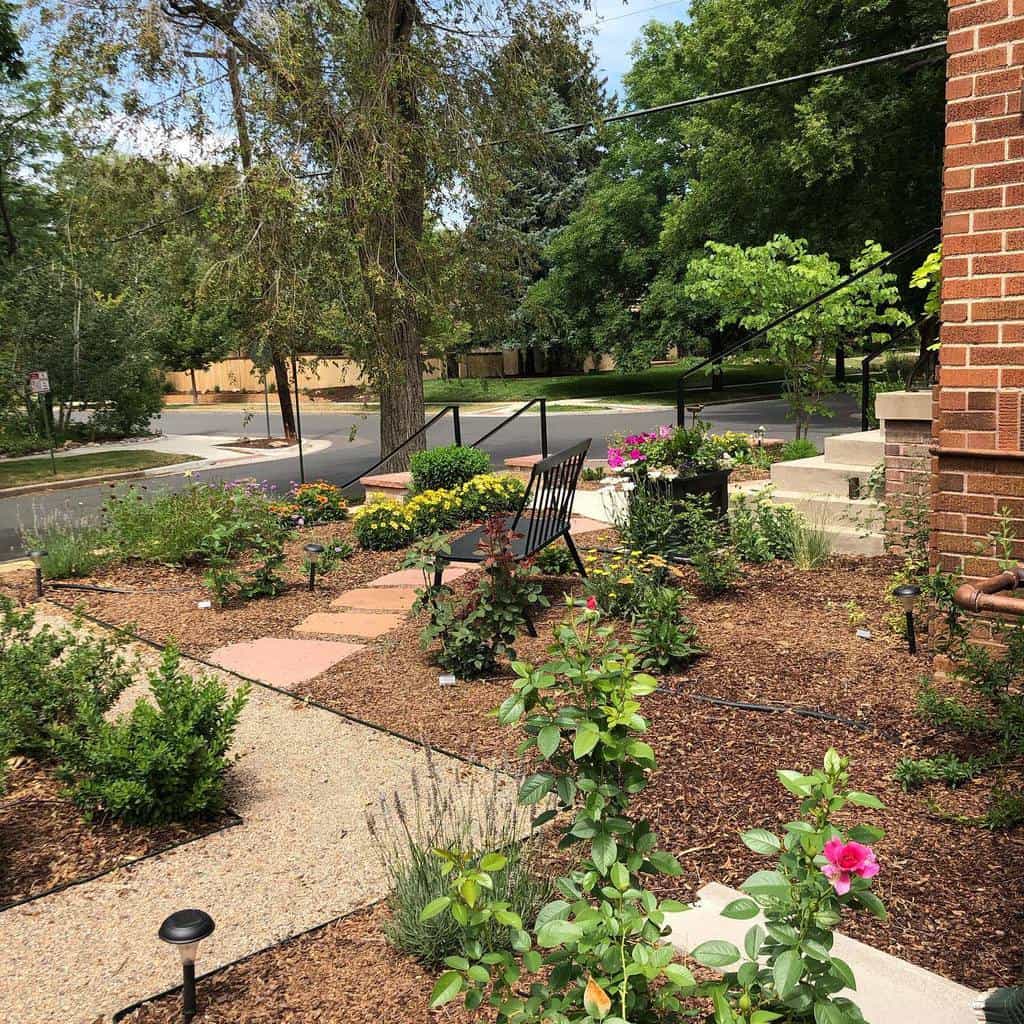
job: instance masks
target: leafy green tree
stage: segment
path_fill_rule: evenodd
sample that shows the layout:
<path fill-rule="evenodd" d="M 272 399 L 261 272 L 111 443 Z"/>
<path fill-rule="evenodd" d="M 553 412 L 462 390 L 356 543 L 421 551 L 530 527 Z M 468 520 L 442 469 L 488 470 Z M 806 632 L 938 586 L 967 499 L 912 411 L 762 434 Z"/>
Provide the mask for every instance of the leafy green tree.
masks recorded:
<path fill-rule="evenodd" d="M 0 81 L 5 77 L 12 81 L 24 77 L 28 69 L 22 59 L 23 51 L 17 30 L 17 17 L 18 7 L 8 0 L 0 0 Z"/>
<path fill-rule="evenodd" d="M 778 233 L 807 239 L 811 251 L 827 251 L 843 261 L 856 257 L 866 236 L 892 248 L 935 224 L 940 204 L 944 98 L 944 56 L 890 62 L 810 83 L 799 83 L 606 126 L 597 139 L 608 151 L 590 178 L 585 198 L 545 254 L 553 269 L 526 300 L 562 326 L 566 339 L 586 351 L 611 351 L 623 365 L 641 367 L 673 346 L 693 349 L 710 333 L 681 285 L 689 263 L 709 240 L 751 247 Z M 625 78 L 625 108 L 644 108 L 910 47 L 941 38 L 946 22 L 945 0 L 841 0 L 813 5 L 791 0 L 693 0 L 688 23 L 649 23 L 633 55 L 633 66 Z"/>
<path fill-rule="evenodd" d="M 207 60 L 238 63 L 237 86 L 248 113 L 248 140 L 239 139 L 240 152 L 251 146 L 256 167 L 270 158 L 306 187 L 330 247 L 334 350 L 354 355 L 377 386 L 381 402 L 381 447 L 390 450 L 423 423 L 422 359 L 425 329 L 447 297 L 431 270 L 430 214 L 446 218 L 504 187 L 495 147 L 479 143 L 516 134 L 546 121 L 547 96 L 535 84 L 546 80 L 550 54 L 544 47 L 512 46 L 499 80 L 489 56 L 524 23 L 577 39 L 580 4 L 529 0 L 482 6 L 472 0 L 331 0 L 311 6 L 298 0 L 168 0 L 158 8 L 101 0 L 85 8 L 68 0 L 43 2 L 55 61 L 70 88 L 122 96 L 129 78 L 140 75 L 172 85 L 171 95 L 194 107 L 196 125 L 206 127 L 220 101 L 206 92 L 213 80 L 203 69 Z M 262 279 L 262 295 L 277 279 Z M 404 466 L 407 450 L 389 468 Z M 134 112 L 146 109 L 135 96 Z"/>
<path fill-rule="evenodd" d="M 798 438 L 806 437 L 812 414 L 831 414 L 823 399 L 833 391 L 830 362 L 840 344 L 884 341 L 894 327 L 911 323 L 911 318 L 899 308 L 900 296 L 895 274 L 878 269 L 768 331 L 766 341 L 772 357 L 784 366 L 785 391 Z M 778 317 L 839 283 L 843 276 L 839 264 L 826 254 L 810 253 L 807 241 L 778 235 L 765 245 L 746 248 L 718 243 L 708 243 L 706 255 L 690 263 L 684 286 L 690 300 L 716 318 L 719 327 L 739 326 L 745 331 L 761 330 Z M 850 270 L 857 273 L 885 256 L 878 243 L 869 242 L 851 263 Z"/>

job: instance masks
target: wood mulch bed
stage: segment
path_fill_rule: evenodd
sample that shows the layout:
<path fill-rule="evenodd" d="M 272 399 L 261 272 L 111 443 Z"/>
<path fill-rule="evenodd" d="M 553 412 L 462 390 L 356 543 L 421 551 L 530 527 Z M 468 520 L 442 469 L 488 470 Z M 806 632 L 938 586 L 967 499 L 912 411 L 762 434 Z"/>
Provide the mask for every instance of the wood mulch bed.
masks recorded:
<path fill-rule="evenodd" d="M 890 778 L 898 758 L 927 755 L 957 742 L 916 717 L 917 682 L 931 669 L 928 654 L 911 657 L 882 621 L 894 560 L 836 557 L 823 569 L 804 571 L 783 563 L 748 568 L 737 592 L 693 601 L 688 608 L 707 653 L 687 668 L 663 680 L 663 688 L 644 702 L 659 766 L 637 807 L 684 863 L 683 877 L 659 881 L 661 893 L 690 899 L 709 880 L 735 885 L 764 862 L 739 843 L 738 832 L 756 826 L 775 828 L 795 815 L 795 803 L 774 779 L 777 768 L 810 769 L 831 745 L 852 758 L 855 786 L 879 794 L 888 809 L 859 815 L 888 830 L 879 848 L 879 888 L 893 915 L 887 924 L 851 914 L 842 929 L 896 955 L 976 988 L 1017 982 L 1024 954 L 1024 830 L 1000 833 L 958 824 L 948 816 L 982 814 L 992 783 L 987 778 L 954 793 L 937 786 L 912 795 L 903 794 Z M 508 762 L 517 741 L 487 715 L 508 693 L 510 676 L 445 688 L 418 641 L 420 623 L 409 621 L 371 648 L 298 687 L 298 692 L 345 713 L 485 763 Z M 370 915 L 322 932 L 328 953 L 309 953 L 320 967 L 294 1020 L 332 1019 L 331 991 L 350 992 L 346 1020 L 380 1018 L 382 1001 L 396 996 L 395 1022 L 434 1020 L 422 1005 L 430 986 L 426 977 L 407 987 L 414 971 L 383 944 Z M 185 648 L 198 651 L 292 626 L 316 606 L 302 593 L 219 613 L 188 613 Z M 247 986 L 229 987 L 224 1020 L 276 1020 L 272 992 L 291 992 L 274 950 Z M 96 599 L 89 595 L 89 610 L 107 621 L 138 621 L 145 634 L 163 640 L 178 606 Z M 559 596 L 579 583 L 570 578 L 548 581 L 553 607 L 537 617 L 539 639 L 521 638 L 516 649 L 524 661 L 544 660 L 554 627 L 563 617 Z M 340 590 L 395 567 L 402 555 L 358 555 L 331 585 Z M 825 719 L 716 706 L 705 699 L 766 705 L 794 705 Z M 336 943 L 376 981 L 368 985 L 370 1009 L 364 1009 L 361 984 L 350 976 Z M 607 535 L 581 538 L 590 547 L 609 543 Z M 856 721 L 856 726 L 827 720 L 829 715 Z M 858 627 L 871 630 L 871 640 L 857 637 Z"/>
<path fill-rule="evenodd" d="M 333 523 L 301 530 L 286 545 L 286 561 L 279 572 L 288 584 L 286 591 L 274 599 L 258 599 L 217 610 L 198 606 L 211 597 L 202 583 L 203 569 L 130 564 L 111 568 L 73 582 L 135 591 L 127 595 L 47 588 L 46 597 L 70 610 L 79 605 L 89 614 L 117 626 L 133 624 L 136 634 L 161 645 L 175 639 L 184 653 L 199 658 L 224 645 L 272 635 L 288 636 L 305 617 L 313 612 L 329 610 L 330 602 L 349 589 L 363 585 L 400 567 L 405 552 L 371 552 L 358 549 L 327 575 L 318 575 L 315 592 L 308 591 L 308 575 L 303 569 L 304 545 L 313 542 L 329 545 L 333 541 L 353 541 L 351 524 Z M 28 599 L 23 585 L 21 597 Z"/>
<path fill-rule="evenodd" d="M 482 1010 L 471 1014 L 457 1002 L 434 1012 L 427 1005 L 435 978 L 413 959 L 392 949 L 382 935 L 386 911 L 380 906 L 355 913 L 314 932 L 297 937 L 199 981 L 197 993 L 198 1019 L 205 1024 L 308 1024 L 315 1022 L 354 1024 L 460 1024 L 483 1019 Z M 122 1019 L 129 1024 L 176 1024 L 180 1019 L 180 995 L 174 994 L 149 1003 Z"/>
<path fill-rule="evenodd" d="M 61 791 L 62 787 L 48 766 L 22 758 L 13 761 L 7 776 L 7 793 L 0 797 L 0 908 L 88 879 L 129 862 L 209 834 L 238 821 L 231 814 L 188 825 L 172 824 L 153 828 L 131 827 L 112 821 L 96 820 L 87 823 L 80 811 Z"/>

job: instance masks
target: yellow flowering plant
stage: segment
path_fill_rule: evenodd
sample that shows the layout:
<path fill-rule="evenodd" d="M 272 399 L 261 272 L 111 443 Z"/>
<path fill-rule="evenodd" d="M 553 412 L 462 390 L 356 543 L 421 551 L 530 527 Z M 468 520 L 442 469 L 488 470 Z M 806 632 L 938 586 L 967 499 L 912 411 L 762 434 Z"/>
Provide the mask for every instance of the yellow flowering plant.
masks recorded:
<path fill-rule="evenodd" d="M 416 539 L 411 518 L 405 506 L 393 500 L 386 499 L 367 503 L 355 510 L 353 517 L 353 529 L 356 538 L 361 547 L 371 550 L 398 550 Z"/>

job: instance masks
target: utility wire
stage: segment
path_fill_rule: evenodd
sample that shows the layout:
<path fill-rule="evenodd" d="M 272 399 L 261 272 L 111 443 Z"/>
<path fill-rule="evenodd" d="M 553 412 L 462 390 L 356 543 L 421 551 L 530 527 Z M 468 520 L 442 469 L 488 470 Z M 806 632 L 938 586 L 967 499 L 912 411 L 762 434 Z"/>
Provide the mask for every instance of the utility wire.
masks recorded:
<path fill-rule="evenodd" d="M 671 102 L 666 104 L 624 112 L 594 121 L 577 122 L 540 130 L 540 135 L 552 135 L 584 130 L 595 126 L 638 118 L 654 114 L 681 109 L 719 99 L 732 97 L 790 84 L 844 73 L 853 70 L 905 57 L 946 48 L 946 39 L 936 42 L 795 75 L 740 87 L 724 91 Z M 493 145 L 509 140 L 497 140 L 486 144 Z"/>
<path fill-rule="evenodd" d="M 668 0 L 668 2 L 659 3 L 648 7 L 632 11 L 609 17 L 600 16 L 596 18 L 594 23 L 595 27 L 599 27 L 604 24 L 615 22 L 624 19 L 638 16 L 669 7 L 680 6 L 685 0 Z"/>

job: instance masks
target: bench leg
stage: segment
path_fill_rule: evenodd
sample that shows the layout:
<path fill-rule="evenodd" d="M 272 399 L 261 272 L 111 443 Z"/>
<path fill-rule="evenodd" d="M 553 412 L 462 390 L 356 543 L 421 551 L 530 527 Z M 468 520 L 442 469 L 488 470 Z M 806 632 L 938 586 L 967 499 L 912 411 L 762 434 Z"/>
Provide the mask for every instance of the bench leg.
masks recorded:
<path fill-rule="evenodd" d="M 536 629 L 528 609 L 524 608 L 522 612 L 525 621 L 525 625 L 528 635 L 535 638 L 537 637 Z"/>
<path fill-rule="evenodd" d="M 434 589 L 437 590 L 441 587 L 443 579 L 443 573 L 446 566 L 445 560 L 440 557 L 438 557 L 435 562 L 434 575 Z"/>
<path fill-rule="evenodd" d="M 567 531 L 564 535 L 564 540 L 569 551 L 582 577 L 587 578 L 587 573 L 585 567 L 578 550 L 570 534 Z"/>

